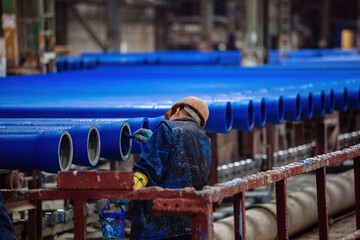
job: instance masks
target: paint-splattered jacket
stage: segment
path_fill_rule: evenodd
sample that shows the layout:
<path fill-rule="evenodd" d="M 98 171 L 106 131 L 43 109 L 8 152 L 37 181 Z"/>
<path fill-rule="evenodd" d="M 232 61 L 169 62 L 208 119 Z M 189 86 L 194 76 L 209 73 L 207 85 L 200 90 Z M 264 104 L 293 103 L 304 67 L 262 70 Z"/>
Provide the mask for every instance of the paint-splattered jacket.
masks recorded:
<path fill-rule="evenodd" d="M 6 207 L 5 209 L 3 198 L 1 192 L 0 193 L 0 239 L 5 240 L 11 240 L 16 239 L 16 235 L 12 224 L 7 212 Z"/>
<path fill-rule="evenodd" d="M 140 156 L 140 160 L 135 165 L 133 170 L 141 172 L 147 176 L 149 181 L 148 186 L 157 186 L 174 189 L 188 187 L 192 187 L 199 190 L 206 184 L 211 160 L 211 152 L 210 141 L 202 127 L 190 118 L 183 118 L 173 121 L 164 121 L 159 124 L 156 130 Z M 131 239 L 158 239 L 189 235 L 191 231 L 190 218 L 179 216 L 158 216 L 151 213 L 151 209 L 152 201 L 133 201 L 133 211 L 134 215 L 132 220 Z"/>

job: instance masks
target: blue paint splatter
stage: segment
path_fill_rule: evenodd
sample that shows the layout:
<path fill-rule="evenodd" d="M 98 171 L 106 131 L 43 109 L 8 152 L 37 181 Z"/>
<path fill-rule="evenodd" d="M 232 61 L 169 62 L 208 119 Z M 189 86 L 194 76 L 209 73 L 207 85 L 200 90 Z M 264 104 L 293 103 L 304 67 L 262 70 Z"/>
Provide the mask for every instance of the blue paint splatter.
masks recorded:
<path fill-rule="evenodd" d="M 303 161 L 298 161 L 298 163 L 301 163 L 305 165 L 306 166 L 307 166 L 313 161 L 309 160 L 301 160 Z"/>

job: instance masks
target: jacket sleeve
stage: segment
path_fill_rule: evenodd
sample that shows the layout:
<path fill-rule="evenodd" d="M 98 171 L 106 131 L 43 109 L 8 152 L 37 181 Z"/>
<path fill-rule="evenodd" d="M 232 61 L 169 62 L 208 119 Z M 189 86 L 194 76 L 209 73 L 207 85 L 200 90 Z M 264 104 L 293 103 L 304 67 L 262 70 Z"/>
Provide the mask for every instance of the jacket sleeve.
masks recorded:
<path fill-rule="evenodd" d="M 3 198 L 1 192 L 0 193 L 0 239 L 16 239 L 16 235 L 14 229 L 4 204 Z"/>
<path fill-rule="evenodd" d="M 149 181 L 147 186 L 155 186 L 163 174 L 165 169 L 171 147 L 172 139 L 172 134 L 171 129 L 166 122 L 162 122 L 157 128 L 147 144 L 144 149 L 140 156 L 140 160 L 134 165 L 133 172 L 138 171 L 146 175 Z"/>

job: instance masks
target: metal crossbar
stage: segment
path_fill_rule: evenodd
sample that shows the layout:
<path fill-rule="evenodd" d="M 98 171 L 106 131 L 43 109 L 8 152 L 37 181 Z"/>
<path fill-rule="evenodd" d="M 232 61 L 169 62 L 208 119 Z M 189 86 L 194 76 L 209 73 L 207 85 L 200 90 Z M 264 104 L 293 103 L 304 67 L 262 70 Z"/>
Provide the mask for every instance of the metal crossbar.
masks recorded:
<path fill-rule="evenodd" d="M 245 214 L 245 191 L 271 183 L 275 183 L 276 189 L 278 239 L 288 239 L 286 183 L 287 178 L 306 173 L 316 170 L 316 175 L 318 206 L 319 233 L 320 239 L 328 239 L 328 227 L 326 197 L 326 167 L 350 159 L 354 159 L 356 213 L 356 231 L 360 229 L 360 144 L 343 150 L 318 156 L 263 172 L 257 173 L 213 186 L 206 186 L 202 191 L 196 191 L 192 188 L 174 189 L 165 189 L 158 187 L 149 187 L 138 190 L 128 189 L 132 184 L 132 173 L 106 172 L 99 173 L 89 172 L 75 175 L 71 172 L 58 174 L 58 189 L 40 190 L 1 190 L 7 201 L 28 199 L 33 200 L 74 199 L 74 227 L 75 239 L 86 239 L 86 213 L 85 209 L 86 199 L 120 199 L 143 200 L 153 200 L 153 212 L 168 215 L 185 215 L 191 217 L 192 231 L 192 239 L 214 239 L 213 220 L 213 204 L 225 198 L 234 196 L 234 207 L 235 239 L 246 239 Z M 345 239 L 353 239 L 359 236 L 359 230 Z M 122 184 L 114 185 L 114 178 L 121 179 Z"/>

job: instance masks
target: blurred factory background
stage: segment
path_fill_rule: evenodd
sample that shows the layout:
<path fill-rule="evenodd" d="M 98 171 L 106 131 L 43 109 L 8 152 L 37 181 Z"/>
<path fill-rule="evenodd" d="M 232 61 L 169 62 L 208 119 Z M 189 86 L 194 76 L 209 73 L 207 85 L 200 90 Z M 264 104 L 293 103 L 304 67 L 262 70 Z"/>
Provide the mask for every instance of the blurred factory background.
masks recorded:
<path fill-rule="evenodd" d="M 0 9 L 2 20 L 0 35 L 0 150 L 0 187 L 18 239 L 102 239 L 102 228 L 99 215 L 108 199 L 155 200 L 159 199 L 170 206 L 156 209 L 159 214 L 177 214 L 191 216 L 193 239 L 290 239 L 349 239 L 360 239 L 360 131 L 360 0 L 116 0 L 1 0 Z M 127 137 L 141 127 L 155 131 L 167 110 L 180 99 L 190 95 L 199 96 L 209 105 L 210 117 L 205 129 L 212 142 L 212 161 L 207 186 L 202 192 L 182 190 L 177 193 L 165 190 L 133 191 L 131 170 L 144 147 Z M 130 237 L 131 206 L 126 206 L 125 239 Z M 110 204 L 106 211 L 119 211 L 115 204 Z M 198 207 L 185 207 L 190 202 Z"/>

